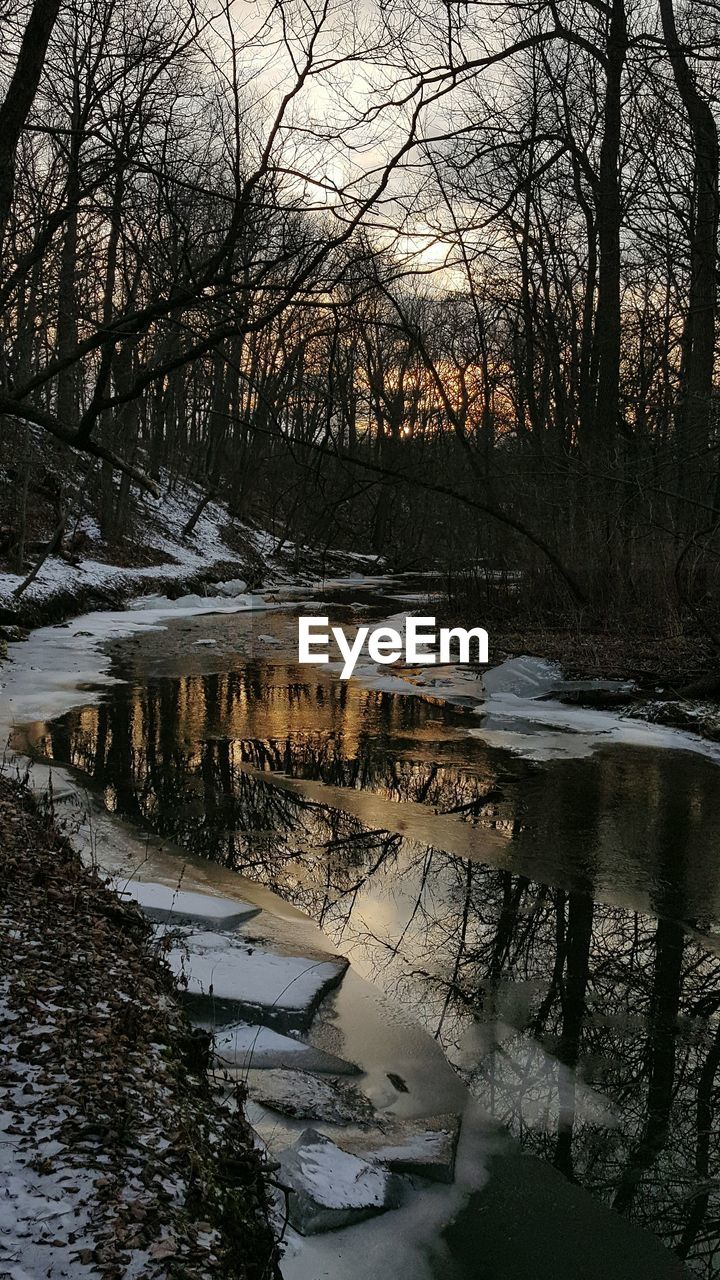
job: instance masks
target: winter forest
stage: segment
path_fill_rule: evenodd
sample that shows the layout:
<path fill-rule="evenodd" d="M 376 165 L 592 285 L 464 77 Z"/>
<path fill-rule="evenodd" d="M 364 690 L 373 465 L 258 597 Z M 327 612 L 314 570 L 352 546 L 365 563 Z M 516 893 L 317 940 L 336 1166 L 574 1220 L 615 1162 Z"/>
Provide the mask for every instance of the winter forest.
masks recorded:
<path fill-rule="evenodd" d="M 131 555 L 138 508 L 189 477 L 283 539 L 374 552 L 411 568 L 439 559 L 451 580 L 482 559 L 526 574 L 525 606 L 545 617 L 585 610 L 605 624 L 675 628 L 685 616 L 712 630 L 719 514 L 714 370 L 718 212 L 718 7 L 709 0 L 453 3 L 430 0 L 148 4 L 135 0 L 11 0 L 3 6 L 0 172 L 3 510 L 0 549 L 9 570 L 28 573 L 47 544 L 72 557 L 78 518 L 91 513 L 105 541 Z M 480 590 L 468 574 L 457 591 Z"/>
<path fill-rule="evenodd" d="M 0 0 L 0 1276 L 36 1280 L 716 1280 L 720 1272 L 720 390 L 718 371 L 720 0 Z"/>

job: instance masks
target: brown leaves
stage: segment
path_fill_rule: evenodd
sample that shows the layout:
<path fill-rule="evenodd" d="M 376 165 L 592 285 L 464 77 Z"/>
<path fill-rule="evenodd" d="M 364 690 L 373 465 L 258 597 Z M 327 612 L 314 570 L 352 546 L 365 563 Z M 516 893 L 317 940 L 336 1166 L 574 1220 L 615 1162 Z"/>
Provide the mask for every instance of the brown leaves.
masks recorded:
<path fill-rule="evenodd" d="M 266 1264 L 275 1247 L 262 1210 L 264 1187 L 260 1166 L 242 1115 L 221 1110 L 198 1061 L 195 1076 L 188 1075 L 187 1048 L 193 1036 L 183 1014 L 168 995 L 172 985 L 147 925 L 134 907 L 123 903 L 86 869 L 64 840 L 0 778 L 0 971 L 10 976 L 9 1004 L 0 1041 L 0 1108 L 14 1117 L 5 1129 L 34 1176 L 50 1175 L 73 1206 L 58 1222 L 56 1248 L 72 1248 L 71 1256 L 109 1280 L 124 1276 L 134 1252 L 133 1270 L 148 1280 L 182 1275 L 183 1280 L 206 1280 L 208 1274 L 242 1278 L 268 1274 Z M 239 1218 L 226 1208 L 238 1189 L 223 1181 L 225 1153 L 246 1159 L 248 1192 Z M 34 1140 L 40 1131 L 53 1137 L 49 1155 Z M 242 1248 L 238 1249 L 238 1223 L 242 1223 Z M 232 1240 L 227 1220 L 236 1222 Z"/>
<path fill-rule="evenodd" d="M 150 1250 L 150 1257 L 155 1260 L 166 1259 L 177 1255 L 177 1244 L 175 1239 L 171 1237 L 167 1237 L 155 1243 Z"/>

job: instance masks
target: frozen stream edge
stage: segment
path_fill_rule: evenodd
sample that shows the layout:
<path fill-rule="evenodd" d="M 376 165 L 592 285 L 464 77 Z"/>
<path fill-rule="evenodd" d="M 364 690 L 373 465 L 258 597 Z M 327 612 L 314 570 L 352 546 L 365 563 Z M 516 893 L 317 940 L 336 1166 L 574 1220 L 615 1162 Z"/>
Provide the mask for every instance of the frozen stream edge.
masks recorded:
<path fill-rule="evenodd" d="M 343 1230 L 304 1239 L 290 1231 L 282 1270 L 286 1280 L 366 1280 L 370 1274 L 381 1274 L 389 1280 L 428 1280 L 445 1272 L 450 1261 L 439 1233 L 488 1178 L 491 1156 L 515 1145 L 483 1115 L 432 1039 L 416 1026 L 402 1022 L 376 989 L 350 970 L 332 998 L 332 1032 L 341 1039 L 332 1046 L 364 1070 L 363 1087 L 380 1110 L 395 1107 L 396 1116 L 454 1111 L 464 1115 L 453 1186 L 417 1186 L 400 1209 Z M 15 725 L 51 718 L 100 700 L 104 687 L 114 683 L 103 642 L 164 627 L 175 617 L 283 608 L 282 602 L 245 594 L 235 597 L 186 597 L 178 601 L 138 601 L 135 608 L 87 614 L 68 623 L 38 629 L 25 641 L 9 646 L 10 665 L 4 669 L 0 721 L 6 741 Z M 488 741 L 540 760 L 559 754 L 584 754 L 610 741 L 642 741 L 644 745 L 690 749 L 720 762 L 720 746 L 685 733 L 556 703 L 536 702 L 548 680 L 557 686 L 558 668 L 535 659 L 521 659 L 496 670 L 502 679 L 493 687 L 493 671 L 485 675 L 484 726 L 472 731 Z M 81 801 L 86 811 L 74 838 L 82 854 L 109 874 L 138 875 L 176 886 L 181 865 L 184 888 L 254 902 L 286 931 L 316 950 L 329 950 L 328 942 L 310 919 L 263 887 L 135 830 L 108 812 L 92 794 L 81 794 L 70 771 L 35 764 L 29 781 L 38 793 L 46 791 L 51 777 L 55 801 Z M 444 668 L 440 676 L 415 683 L 365 665 L 355 675 L 368 688 L 446 700 L 479 703 L 477 682 L 460 669 Z M 390 1098 L 386 1072 L 400 1069 L 410 1093 Z M 308 1122 L 282 1121 L 291 1140 Z M 22 770 L 29 762 L 6 753 L 6 761 Z"/>
<path fill-rule="evenodd" d="M 505 1142 L 494 1124 L 490 1125 L 432 1039 L 416 1026 L 402 1023 L 376 990 L 351 970 L 326 1004 L 332 1002 L 332 1035 L 347 1039 L 342 1051 L 361 1067 L 363 1088 L 381 1113 L 411 1119 L 446 1111 L 463 1114 L 454 1185 L 406 1183 L 403 1206 L 380 1217 L 324 1235 L 302 1238 L 290 1228 L 282 1268 L 286 1280 L 314 1280 L 326 1274 L 337 1280 L 366 1280 L 370 1274 L 382 1274 L 389 1280 L 432 1280 L 441 1229 L 456 1215 L 471 1193 L 486 1183 L 488 1156 Z M 151 606 L 90 613 L 68 623 L 39 628 L 24 641 L 9 645 L 9 664 L 3 670 L 0 728 L 7 743 L 14 726 L 57 717 L 75 708 L 98 702 L 104 689 L 117 681 L 109 674 L 111 661 L 101 648 L 107 640 L 163 628 L 173 618 L 278 608 L 277 602 L 246 594 L 236 597 L 186 597 L 176 602 L 153 601 Z M 217 866 L 189 858 L 184 852 L 139 831 L 105 810 L 98 798 L 83 790 L 69 770 L 27 760 L 6 750 L 6 767 L 30 770 L 29 785 L 41 796 L 51 784 L 54 801 L 69 818 L 74 842 L 83 857 L 111 876 L 152 879 L 176 888 L 181 865 L 183 891 L 210 893 L 258 905 L 272 937 L 274 917 L 283 941 L 289 936 L 312 951 L 330 951 L 330 945 L 313 922 L 265 888 Z M 274 1121 L 292 1141 L 310 1123 L 275 1116 Z M 401 1071 L 410 1093 L 399 1094 L 388 1084 L 387 1071 Z M 314 1127 L 332 1134 L 334 1126 L 317 1123 Z"/>

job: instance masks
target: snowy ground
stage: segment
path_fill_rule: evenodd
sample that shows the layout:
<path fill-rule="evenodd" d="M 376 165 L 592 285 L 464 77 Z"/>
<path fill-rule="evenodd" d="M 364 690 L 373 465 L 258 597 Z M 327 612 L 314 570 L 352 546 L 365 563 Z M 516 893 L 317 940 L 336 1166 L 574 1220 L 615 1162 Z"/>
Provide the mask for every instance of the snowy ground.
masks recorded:
<path fill-rule="evenodd" d="M 97 701 L 103 687 L 116 682 L 109 673 L 110 659 L 102 650 L 103 642 L 164 627 L 168 619 L 207 613 L 259 611 L 266 607 L 262 597 L 243 592 L 234 597 L 189 595 L 172 601 L 165 597 L 144 597 L 131 603 L 127 609 L 94 611 L 67 623 L 38 628 L 24 641 L 10 645 L 8 651 L 9 662 L 0 669 L 0 683 L 4 704 L 0 718 L 0 726 L 6 729 L 8 720 L 15 724 L 57 716 L 77 705 L 79 697 L 86 703 Z"/>
<path fill-rule="evenodd" d="M 192 484 L 170 486 L 167 475 L 161 478 L 162 495 L 158 500 L 144 495 L 133 539 L 156 563 L 122 567 L 108 562 L 110 556 L 95 521 L 86 516 L 78 527 L 88 540 L 91 553 L 74 564 L 58 556 L 49 557 L 21 599 L 24 607 L 46 605 L 55 599 L 107 592 L 123 596 L 139 595 L 151 584 L 172 590 L 177 584 L 213 575 L 216 568 L 225 571 L 237 564 L 237 578 L 232 595 L 239 595 L 246 579 L 256 577 L 259 569 L 265 582 L 283 583 L 298 582 L 297 561 L 308 579 L 319 569 L 318 553 L 286 543 L 282 551 L 279 540 L 270 533 L 231 518 L 224 503 L 213 501 L 205 507 L 190 535 L 182 534 L 203 493 L 199 486 Z M 26 576 L 0 572 L 0 609 L 14 610 L 17 606 L 13 593 Z M 365 570 L 378 559 L 351 553 L 342 553 L 330 557 L 332 564 Z"/>
<path fill-rule="evenodd" d="M 227 511 L 218 503 L 208 503 L 191 535 L 183 537 L 182 530 L 197 503 L 199 490 L 194 485 L 181 493 L 165 492 L 161 500 L 162 528 L 157 518 L 149 519 L 142 533 L 144 546 L 154 554 L 159 563 L 137 567 L 123 567 L 107 563 L 101 558 L 85 557 L 76 565 L 56 556 L 49 557 L 25 594 L 25 601 L 43 601 L 60 594 L 89 588 L 103 590 L 142 591 L 144 582 L 162 580 L 170 584 L 211 569 L 214 564 L 233 562 L 242 563 L 240 555 L 227 545 L 222 532 L 228 521 Z M 11 608 L 13 604 L 13 592 L 23 580 L 20 575 L 3 572 L 0 576 L 0 605 Z M 273 552 L 274 541 L 266 535 L 246 528 L 245 532 L 250 544 L 259 556 Z M 85 530 L 99 552 L 104 551 L 95 522 L 90 522 Z"/>
<path fill-rule="evenodd" d="M 247 1164 L 246 1245 L 250 1255 L 256 1250 L 252 1224 L 260 1201 L 251 1199 L 253 1181 L 261 1188 L 259 1165 L 247 1128 L 237 1112 L 217 1105 L 202 1074 L 187 1056 L 189 1030 L 168 995 L 170 983 L 136 910 L 123 906 L 85 869 L 54 827 L 26 806 L 21 791 L 0 782 L 0 867 L 3 887 L 0 922 L 0 1275 L 10 1280 L 60 1280 L 102 1276 L 107 1280 L 149 1280 L 175 1274 L 202 1280 L 213 1274 L 246 1275 L 232 1263 L 218 1214 L 225 1197 L 236 1194 L 219 1172 L 224 1154 Z M 262 1263 L 272 1246 L 261 1211 L 256 1218 Z"/>

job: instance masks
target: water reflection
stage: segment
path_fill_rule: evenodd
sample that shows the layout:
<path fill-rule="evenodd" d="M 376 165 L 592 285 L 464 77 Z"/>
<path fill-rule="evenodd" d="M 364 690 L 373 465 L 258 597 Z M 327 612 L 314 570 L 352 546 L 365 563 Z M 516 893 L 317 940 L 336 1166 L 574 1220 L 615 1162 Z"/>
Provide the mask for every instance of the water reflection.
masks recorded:
<path fill-rule="evenodd" d="M 714 1274 L 718 1244 L 720 1008 L 720 960 L 709 932 L 717 915 L 720 811 L 716 767 L 696 756 L 615 748 L 582 760 L 530 765 L 466 737 L 464 714 L 423 700 L 375 693 L 300 676 L 297 667 L 250 664 L 229 673 L 142 682 L 115 688 L 106 703 L 27 730 L 24 745 L 78 767 L 95 781 L 108 805 L 203 854 L 264 882 L 313 916 L 359 968 L 419 1016 L 484 1103 L 533 1152 L 655 1232 L 705 1276 Z"/>

